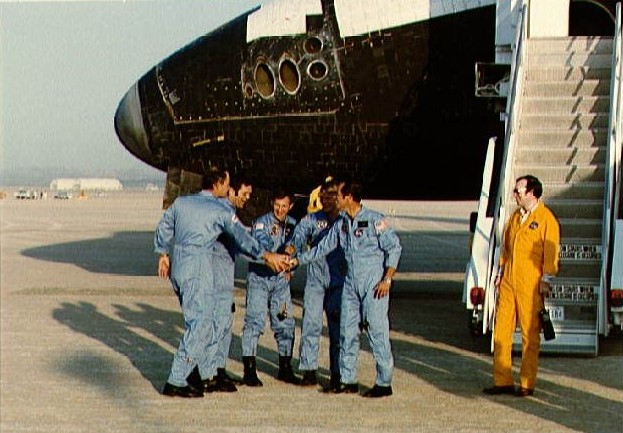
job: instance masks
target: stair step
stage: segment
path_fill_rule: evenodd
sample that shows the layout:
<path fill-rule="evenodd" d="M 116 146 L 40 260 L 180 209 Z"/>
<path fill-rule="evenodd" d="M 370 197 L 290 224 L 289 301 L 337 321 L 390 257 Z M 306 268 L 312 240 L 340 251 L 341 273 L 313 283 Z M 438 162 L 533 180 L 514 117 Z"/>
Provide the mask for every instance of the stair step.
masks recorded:
<path fill-rule="evenodd" d="M 592 219 L 570 218 L 562 218 L 557 214 L 562 233 L 566 236 L 577 238 L 596 239 L 600 239 L 602 234 L 603 219 Z"/>
<path fill-rule="evenodd" d="M 561 131 L 553 130 L 522 130 L 518 131 L 518 147 L 531 144 L 536 145 L 542 145 L 550 147 L 554 147 L 575 146 L 580 147 L 603 146 L 607 146 L 608 133 L 607 128 L 590 128 L 592 129 L 580 130 Z"/>
<path fill-rule="evenodd" d="M 568 273 L 573 273 L 572 266 L 584 266 L 591 263 L 601 265 L 602 255 L 602 247 L 600 241 L 596 239 L 566 238 L 561 238 L 559 258 L 562 263 L 567 263 L 569 268 Z M 599 278 L 601 266 L 591 278 Z M 564 275 L 559 274 L 560 277 L 564 277 Z"/>
<path fill-rule="evenodd" d="M 561 251 L 574 252 L 590 253 L 596 255 L 600 257 L 601 253 L 601 243 L 600 239 L 584 238 L 578 237 L 574 238 L 569 236 L 565 236 L 561 241 Z"/>
<path fill-rule="evenodd" d="M 543 182 L 544 193 L 544 200 L 551 199 L 602 199 L 604 194 L 604 186 L 602 183 L 592 182 L 568 183 L 547 183 Z"/>
<path fill-rule="evenodd" d="M 542 65 L 577 66 L 588 66 L 601 68 L 612 67 L 612 52 L 608 53 L 574 52 L 565 53 L 557 52 L 552 53 L 540 53 L 528 55 L 525 60 L 527 65 L 533 65 L 537 64 Z"/>
<path fill-rule="evenodd" d="M 599 274 L 593 277 L 562 277 L 559 272 L 557 276 L 553 278 L 549 299 L 553 299 L 574 301 L 589 300 L 594 300 L 599 299 Z"/>
<path fill-rule="evenodd" d="M 557 216 L 559 218 L 573 218 L 602 220 L 603 216 L 603 199 L 592 200 L 588 199 L 572 200 L 563 200 L 550 198 L 545 200 Z"/>
<path fill-rule="evenodd" d="M 552 286 L 549 298 L 552 299 L 569 299 L 567 300 L 599 299 L 599 278 L 569 278 L 557 276 L 552 281 Z M 580 295 L 585 293 L 590 295 Z"/>
<path fill-rule="evenodd" d="M 560 37 L 558 38 L 535 38 L 526 40 L 526 53 L 531 55 L 538 53 L 581 52 L 588 51 L 598 53 L 607 53 L 612 54 L 613 50 L 613 37 Z"/>
<path fill-rule="evenodd" d="M 566 165 L 571 164 L 587 165 L 592 164 L 604 163 L 606 158 L 606 151 L 605 147 L 555 147 L 551 148 L 538 145 L 524 146 L 518 148 L 516 154 L 516 160 L 521 163 L 548 164 L 562 164 Z"/>
<path fill-rule="evenodd" d="M 569 279 L 584 278 L 595 278 L 599 277 L 601 270 L 601 260 L 595 259 L 588 260 L 566 259 L 561 258 L 559 262 L 559 270 L 558 277 Z"/>
<path fill-rule="evenodd" d="M 551 114 L 546 113 L 538 115 L 526 114 L 521 116 L 520 123 L 520 128 L 527 130 L 541 130 L 545 129 L 556 130 L 571 130 L 597 128 L 607 128 L 609 123 L 610 118 L 609 114 L 587 114 L 581 113 L 562 115 L 564 114 Z"/>
<path fill-rule="evenodd" d="M 599 286 L 599 278 L 568 278 L 557 276 L 553 278 L 553 285 L 578 286 Z"/>
<path fill-rule="evenodd" d="M 611 80 L 611 66 L 607 67 L 577 66 L 572 67 L 551 65 L 532 64 L 526 67 L 525 73 L 527 81 L 559 81 L 578 82 L 584 80 L 604 79 Z"/>
<path fill-rule="evenodd" d="M 579 82 L 567 81 L 525 81 L 523 87 L 523 95 L 535 97 L 559 97 L 582 96 L 604 96 L 609 97 L 611 84 L 609 79 L 587 79 Z"/>
<path fill-rule="evenodd" d="M 605 166 L 601 164 L 586 166 L 571 165 L 567 166 L 537 165 L 521 164 L 516 164 L 514 171 L 518 174 L 515 178 L 523 174 L 531 174 L 540 179 L 542 183 L 557 182 L 599 182 L 603 183 L 605 180 Z"/>
<path fill-rule="evenodd" d="M 610 107 L 610 100 L 609 96 L 565 96 L 553 97 L 531 96 L 525 95 L 522 101 L 522 111 L 523 115 L 536 113 L 543 114 L 558 113 L 562 114 L 591 113 L 609 113 Z"/>

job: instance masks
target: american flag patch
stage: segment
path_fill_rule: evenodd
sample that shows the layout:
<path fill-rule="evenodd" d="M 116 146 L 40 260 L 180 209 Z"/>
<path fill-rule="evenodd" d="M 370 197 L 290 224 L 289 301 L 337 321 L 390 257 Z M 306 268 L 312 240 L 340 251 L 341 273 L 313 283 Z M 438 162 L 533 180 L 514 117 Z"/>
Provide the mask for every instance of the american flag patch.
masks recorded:
<path fill-rule="evenodd" d="M 256 223 L 254 227 L 256 230 L 260 230 L 264 229 L 264 224 L 260 222 L 261 223 Z"/>

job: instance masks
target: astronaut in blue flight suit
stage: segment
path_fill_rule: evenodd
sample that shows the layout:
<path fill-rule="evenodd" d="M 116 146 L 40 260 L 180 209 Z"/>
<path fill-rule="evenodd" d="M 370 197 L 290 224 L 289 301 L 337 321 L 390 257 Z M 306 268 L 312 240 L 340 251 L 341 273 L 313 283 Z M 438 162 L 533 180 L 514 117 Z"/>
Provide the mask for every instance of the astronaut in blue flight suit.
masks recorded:
<path fill-rule="evenodd" d="M 233 237 L 241 250 L 258 260 L 263 259 L 278 270 L 284 269 L 287 257 L 269 252 L 249 235 L 232 210 L 221 202 L 217 197 L 224 197 L 229 189 L 229 176 L 228 171 L 214 168 L 204 175 L 202 192 L 191 195 L 178 197 L 164 213 L 157 226 L 154 238 L 155 252 L 159 254 L 158 275 L 163 278 L 169 278 L 180 303 L 184 319 L 185 330 L 174 357 L 169 377 L 163 391 L 164 396 L 201 397 L 211 372 L 205 370 L 208 343 L 214 338 L 214 306 L 215 292 L 213 276 L 213 263 L 210 252 L 212 245 L 220 233 L 225 232 Z"/>
<path fill-rule="evenodd" d="M 277 272 L 263 264 L 253 262 L 249 263 L 247 279 L 246 308 L 242 336 L 242 350 L 244 371 L 243 380 L 247 386 L 263 386 L 256 373 L 256 359 L 258 340 L 264 330 L 266 317 L 269 313 L 271 327 L 276 341 L 279 355 L 279 365 L 278 380 L 290 383 L 298 383 L 298 378 L 294 375 L 291 364 L 295 330 L 290 288 L 290 274 Z M 280 190 L 273 195 L 273 211 L 258 217 L 252 225 L 252 235 L 265 250 L 282 253 L 292 234 L 297 220 L 287 214 L 293 206 L 292 196 Z"/>
<path fill-rule="evenodd" d="M 376 364 L 376 378 L 374 387 L 364 393 L 364 397 L 380 397 L 392 395 L 393 391 L 391 386 L 394 364 L 389 335 L 389 320 L 388 316 L 389 292 L 393 276 L 396 271 L 402 250 L 399 238 L 388 222 L 384 215 L 361 205 L 361 188 L 359 184 L 347 181 L 340 183 L 337 198 L 338 205 L 342 211 L 339 218 L 325 237 L 317 246 L 291 260 L 292 266 L 309 263 L 322 257 L 339 245 L 343 248 L 348 268 L 343 289 L 340 324 L 340 355 L 339 359 L 341 383 L 331 391 L 335 393 L 358 393 L 357 368 L 360 332 L 366 331 Z"/>
<path fill-rule="evenodd" d="M 231 344 L 235 307 L 233 300 L 233 294 L 235 271 L 235 257 L 238 252 L 234 239 L 225 233 L 221 233 L 212 247 L 212 256 L 216 291 L 215 318 L 215 339 L 208 349 L 210 364 L 209 371 L 214 379 L 210 382 L 208 390 L 227 392 L 237 392 L 236 381 L 227 374 L 225 367 Z M 252 184 L 244 175 L 238 174 L 232 181 L 227 198 L 222 201 L 233 210 L 242 209 L 250 198 L 252 193 Z"/>
<path fill-rule="evenodd" d="M 301 338 L 299 349 L 299 370 L 304 373 L 300 385 L 305 386 L 312 386 L 317 384 L 318 357 L 320 337 L 322 332 L 323 310 L 326 314 L 329 334 L 329 364 L 331 375 L 329 390 L 340 384 L 339 356 L 340 316 L 342 289 L 346 272 L 346 263 L 343 250 L 339 247 L 332 251 L 323 259 L 311 262 L 307 269 L 307 277 L 304 292 L 304 299 Z M 331 177 L 321 185 L 319 196 L 322 209 L 304 216 L 295 228 L 290 244 L 286 250 L 290 254 L 296 252 L 301 253 L 307 245 L 314 247 L 329 231 L 340 212 L 336 201 L 338 185 Z"/>

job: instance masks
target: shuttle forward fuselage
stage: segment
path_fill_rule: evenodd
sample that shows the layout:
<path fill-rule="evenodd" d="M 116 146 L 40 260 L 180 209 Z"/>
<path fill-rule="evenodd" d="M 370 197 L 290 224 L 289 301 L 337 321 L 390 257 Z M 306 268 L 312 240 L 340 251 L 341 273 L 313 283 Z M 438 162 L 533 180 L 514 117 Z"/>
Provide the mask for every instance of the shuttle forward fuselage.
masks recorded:
<path fill-rule="evenodd" d="M 179 50 L 143 76 L 121 102 L 116 118 L 116 128 L 121 141 L 139 159 L 170 174 L 169 181 L 183 185 L 182 172 L 201 174 L 209 164 L 225 164 L 234 172 L 244 170 L 260 188 L 272 189 L 283 185 L 297 192 L 307 192 L 327 174 L 353 177 L 363 181 L 369 196 L 379 195 L 400 198 L 431 197 L 463 197 L 475 195 L 486 142 L 499 126 L 499 117 L 487 107 L 487 101 L 474 97 L 474 62 L 493 60 L 494 51 L 495 6 L 493 1 L 439 2 L 438 10 L 431 9 L 428 1 L 396 1 L 379 10 L 374 1 L 307 1 L 274 1 L 237 18 Z M 448 185 L 440 177 L 430 182 L 426 172 L 456 173 L 454 179 L 470 179 Z"/>
<path fill-rule="evenodd" d="M 138 159 L 167 172 L 167 190 L 170 197 L 196 187 L 207 165 L 225 164 L 234 175 L 242 169 L 259 189 L 288 188 L 294 192 L 307 193 L 328 174 L 352 177 L 363 182 L 367 197 L 406 198 L 477 198 L 488 138 L 502 135 L 503 127 L 499 114 L 500 100 L 475 97 L 475 62 L 494 62 L 495 50 L 496 12 L 495 0 L 398 0 L 383 2 L 372 0 L 276 0 L 233 20 L 177 51 L 143 76 L 124 96 L 114 120 L 119 139 Z"/>

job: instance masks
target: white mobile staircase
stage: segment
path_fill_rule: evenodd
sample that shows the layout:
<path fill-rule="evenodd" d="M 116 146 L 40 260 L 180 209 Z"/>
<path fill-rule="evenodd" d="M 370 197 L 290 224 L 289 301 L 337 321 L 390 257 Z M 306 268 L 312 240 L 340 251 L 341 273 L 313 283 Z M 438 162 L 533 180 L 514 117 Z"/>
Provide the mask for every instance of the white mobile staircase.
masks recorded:
<path fill-rule="evenodd" d="M 602 265 L 602 236 L 604 209 L 605 175 L 610 107 L 610 87 L 613 44 L 612 38 L 594 37 L 568 37 L 551 39 L 527 39 L 525 45 L 523 91 L 518 109 L 519 121 L 515 151 L 508 178 L 513 179 L 525 174 L 533 174 L 541 180 L 544 190 L 544 201 L 558 217 L 561 227 L 560 273 L 554 281 L 550 296 L 546 301 L 557 332 L 557 339 L 542 342 L 542 351 L 587 353 L 596 355 L 598 348 L 598 315 L 600 295 L 600 276 Z M 520 334 L 516 332 L 515 345 L 518 350 L 521 346 Z"/>
<path fill-rule="evenodd" d="M 466 272 L 464 299 L 471 314 L 471 322 L 482 326 L 482 334 L 494 328 L 495 293 L 493 282 L 497 269 L 502 234 L 505 223 L 516 207 L 512 191 L 517 177 L 530 174 L 539 178 L 543 185 L 543 199 L 558 217 L 561 227 L 560 272 L 554 280 L 551 293 L 544 303 L 550 312 L 556 333 L 555 340 L 541 341 L 541 352 L 548 353 L 597 355 L 600 335 L 608 335 L 608 287 L 613 268 L 617 273 L 621 265 L 612 262 L 613 216 L 620 214 L 617 209 L 620 190 L 621 132 L 620 84 L 621 78 L 621 13 L 618 5 L 615 37 L 594 37 L 526 38 L 528 8 L 524 6 L 519 23 L 511 69 L 510 94 L 507 101 L 506 133 L 502 163 L 499 169 L 499 186 L 490 187 L 494 142 L 490 142 L 470 261 Z M 473 302 L 480 297 L 470 296 L 479 286 L 484 292 L 484 303 Z M 521 351 L 521 337 L 518 329 L 514 338 L 514 350 Z M 496 200 L 491 207 L 488 190 Z M 493 216 L 485 214 L 493 207 Z"/>

